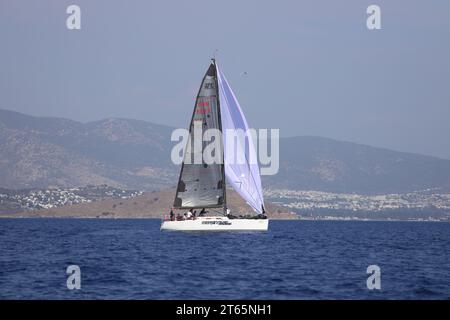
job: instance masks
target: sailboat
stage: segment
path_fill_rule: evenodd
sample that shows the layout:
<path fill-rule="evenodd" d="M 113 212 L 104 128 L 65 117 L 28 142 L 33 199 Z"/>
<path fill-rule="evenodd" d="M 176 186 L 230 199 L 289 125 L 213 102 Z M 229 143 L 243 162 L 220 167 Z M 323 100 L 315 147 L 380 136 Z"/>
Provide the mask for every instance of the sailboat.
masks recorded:
<path fill-rule="evenodd" d="M 214 58 L 211 63 L 202 81 L 197 95 L 193 113 L 190 124 L 187 145 L 185 149 L 174 202 L 173 209 L 190 210 L 183 215 L 175 215 L 172 210 L 170 216 L 164 217 L 161 226 L 161 230 L 194 231 L 267 231 L 269 222 L 265 212 L 260 173 L 257 161 L 249 161 L 257 158 L 253 140 L 249 137 L 244 144 L 237 142 L 237 146 L 226 139 L 231 139 L 227 133 L 239 130 L 248 131 L 249 127 L 240 105 L 225 76 Z M 219 143 L 221 160 L 216 163 L 207 163 L 203 160 L 192 164 L 192 157 L 197 156 L 207 148 L 207 144 L 202 141 L 194 141 L 200 137 L 194 133 L 199 126 L 202 130 L 215 129 L 222 134 Z M 237 215 L 230 211 L 227 206 L 227 185 L 231 186 L 246 202 L 249 206 L 249 214 Z M 244 161 L 236 161 L 235 152 L 240 152 Z M 234 150 L 227 150 L 231 145 Z"/>

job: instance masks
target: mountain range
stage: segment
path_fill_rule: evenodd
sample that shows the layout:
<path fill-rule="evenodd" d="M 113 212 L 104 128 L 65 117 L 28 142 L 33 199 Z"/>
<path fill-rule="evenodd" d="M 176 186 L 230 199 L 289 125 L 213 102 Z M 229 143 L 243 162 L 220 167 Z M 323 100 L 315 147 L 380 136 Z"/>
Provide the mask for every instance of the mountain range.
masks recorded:
<path fill-rule="evenodd" d="M 152 191 L 176 185 L 179 168 L 170 162 L 170 152 L 174 143 L 169 139 L 173 128 L 140 120 L 110 118 L 98 121 L 84 123 L 61 118 L 35 117 L 7 110 L 0 110 L 0 187 L 12 189 L 62 187 L 71 187 L 106 184 L 115 187 Z M 280 138 L 280 168 L 277 175 L 262 177 L 264 187 L 300 190 L 317 190 L 331 192 L 371 194 L 401 193 L 427 189 L 450 190 L 450 161 L 429 156 L 395 151 L 320 137 L 302 136 L 298 137 Z"/>

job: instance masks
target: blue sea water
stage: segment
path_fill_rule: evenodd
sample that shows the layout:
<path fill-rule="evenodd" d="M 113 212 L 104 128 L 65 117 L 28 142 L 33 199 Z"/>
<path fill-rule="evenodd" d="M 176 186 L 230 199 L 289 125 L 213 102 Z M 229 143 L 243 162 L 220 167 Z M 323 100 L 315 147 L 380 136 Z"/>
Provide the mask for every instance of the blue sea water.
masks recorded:
<path fill-rule="evenodd" d="M 0 219 L 0 299 L 450 299 L 450 223 L 412 222 L 349 222 L 327 221 L 270 221 L 270 230 L 265 233 L 195 233 L 159 232 L 159 220 L 55 219 Z M 66 267 L 75 264 L 81 268 L 81 290 L 68 290 L 66 284 Z M 368 266 L 376 264 L 381 268 L 381 290 L 369 290 L 366 285 Z"/>

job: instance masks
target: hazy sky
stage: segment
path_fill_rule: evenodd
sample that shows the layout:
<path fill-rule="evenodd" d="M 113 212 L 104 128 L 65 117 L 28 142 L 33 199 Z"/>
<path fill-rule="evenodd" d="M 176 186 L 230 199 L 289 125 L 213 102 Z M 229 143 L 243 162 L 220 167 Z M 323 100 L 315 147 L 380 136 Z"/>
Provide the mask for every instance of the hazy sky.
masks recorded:
<path fill-rule="evenodd" d="M 450 0 L 358 1 L 246 1 L 242 0 L 168 1 L 43 1 L 0 0 L 0 107 L 39 116 L 55 116 L 87 121 L 110 117 L 136 118 L 179 127 L 187 127 L 198 86 L 215 49 L 219 50 L 217 56 L 244 109 L 251 126 L 259 128 L 280 128 L 282 136 L 303 135 L 317 135 L 394 149 L 434 155 L 450 159 Z M 369 31 L 366 26 L 366 9 L 371 3 L 381 6 L 382 30 Z M 67 30 L 66 25 L 66 7 L 74 3 L 81 7 L 81 30 Z"/>

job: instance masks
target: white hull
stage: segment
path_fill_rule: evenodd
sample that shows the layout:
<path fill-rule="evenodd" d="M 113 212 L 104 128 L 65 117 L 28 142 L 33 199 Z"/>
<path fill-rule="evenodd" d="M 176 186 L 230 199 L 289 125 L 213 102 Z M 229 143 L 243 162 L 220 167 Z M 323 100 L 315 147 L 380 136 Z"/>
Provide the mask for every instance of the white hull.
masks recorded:
<path fill-rule="evenodd" d="M 267 219 L 229 219 L 226 217 L 198 217 L 194 220 L 171 221 L 169 220 L 163 221 L 161 225 L 161 230 L 182 231 L 267 231 L 269 220 Z"/>

